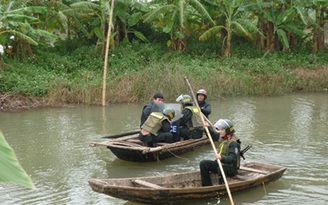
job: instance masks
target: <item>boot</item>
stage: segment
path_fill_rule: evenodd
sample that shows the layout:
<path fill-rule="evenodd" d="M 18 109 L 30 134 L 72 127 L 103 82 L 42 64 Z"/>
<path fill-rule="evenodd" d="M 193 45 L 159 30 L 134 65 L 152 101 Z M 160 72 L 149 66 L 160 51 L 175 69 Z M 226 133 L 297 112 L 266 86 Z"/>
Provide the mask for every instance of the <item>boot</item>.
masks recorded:
<path fill-rule="evenodd" d="M 224 181 L 221 175 L 218 175 L 218 180 L 219 184 L 224 184 Z"/>

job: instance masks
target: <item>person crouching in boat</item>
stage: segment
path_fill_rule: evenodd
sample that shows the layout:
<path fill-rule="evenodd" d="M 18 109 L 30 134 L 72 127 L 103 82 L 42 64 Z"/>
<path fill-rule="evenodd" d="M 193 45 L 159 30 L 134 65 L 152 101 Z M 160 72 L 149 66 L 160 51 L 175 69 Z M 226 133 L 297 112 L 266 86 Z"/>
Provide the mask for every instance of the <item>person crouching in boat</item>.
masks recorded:
<path fill-rule="evenodd" d="M 183 140 L 192 139 L 197 139 L 202 137 L 204 132 L 204 129 L 201 117 L 201 113 L 197 107 L 193 104 L 192 98 L 188 95 L 181 94 L 175 101 L 181 103 L 182 108 L 181 117 L 181 118 L 173 123 L 173 125 L 177 125 L 179 127 L 178 131 L 178 135 L 179 137 L 185 139 Z"/>
<path fill-rule="evenodd" d="M 141 125 L 141 129 L 138 139 L 147 144 L 147 146 L 152 147 L 154 147 L 154 143 L 160 142 L 171 143 L 173 142 L 173 135 L 170 131 L 171 127 L 170 121 L 174 118 L 175 114 L 175 110 L 172 108 L 167 107 L 169 108 L 165 108 L 162 112 L 152 112 L 142 126 Z"/>
<path fill-rule="evenodd" d="M 219 167 L 217 160 L 221 161 L 224 172 L 226 176 L 234 176 L 238 174 L 238 170 L 240 162 L 240 142 L 238 138 L 234 135 L 235 131 L 233 123 L 228 119 L 221 119 L 215 123 L 214 126 L 217 131 L 210 129 L 209 130 L 213 138 L 219 138 L 220 143 L 218 148 L 218 152 L 215 156 L 216 160 L 202 160 L 200 163 L 200 172 L 201 176 L 202 186 L 212 186 L 212 184 L 210 176 L 210 172 L 218 174 L 219 180 L 219 185 L 224 183 Z"/>
<path fill-rule="evenodd" d="M 164 98 L 162 94 L 161 93 L 157 93 L 153 96 L 153 100 L 143 107 L 142 112 L 141 118 L 140 121 L 140 127 L 142 126 L 152 112 L 161 112 L 163 111 L 165 107 Z"/>

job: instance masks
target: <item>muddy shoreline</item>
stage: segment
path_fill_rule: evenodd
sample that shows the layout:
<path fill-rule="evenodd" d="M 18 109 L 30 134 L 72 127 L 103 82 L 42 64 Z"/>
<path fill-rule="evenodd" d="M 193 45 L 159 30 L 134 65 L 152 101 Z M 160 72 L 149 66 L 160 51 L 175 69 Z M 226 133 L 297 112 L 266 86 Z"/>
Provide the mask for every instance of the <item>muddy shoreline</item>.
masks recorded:
<path fill-rule="evenodd" d="M 35 108 L 44 107 L 49 106 L 45 98 L 33 98 L 19 94 L 0 93 L 0 111 L 7 111 L 12 112 L 16 111 L 27 110 Z"/>

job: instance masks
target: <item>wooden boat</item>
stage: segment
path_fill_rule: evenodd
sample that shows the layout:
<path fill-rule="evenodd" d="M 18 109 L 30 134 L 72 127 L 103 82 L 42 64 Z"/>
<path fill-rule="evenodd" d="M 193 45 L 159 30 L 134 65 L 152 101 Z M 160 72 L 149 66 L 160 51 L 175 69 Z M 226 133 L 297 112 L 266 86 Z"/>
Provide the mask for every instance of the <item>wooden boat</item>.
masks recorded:
<path fill-rule="evenodd" d="M 225 185 L 218 184 L 218 178 L 216 174 L 211 175 L 213 186 L 201 187 L 201 180 L 199 171 L 195 171 L 193 172 L 189 172 L 164 176 L 139 177 L 131 178 L 101 179 L 91 179 L 88 181 L 93 191 L 105 194 L 114 197 L 134 202 L 148 204 L 177 204 L 184 201 L 189 200 L 212 198 L 221 195 L 226 195 L 227 193 Z M 249 189 L 277 180 L 282 177 L 286 167 L 255 162 L 244 163 L 240 168 L 237 176 L 233 177 L 227 177 L 227 179 L 231 193 L 238 192 Z"/>
<path fill-rule="evenodd" d="M 210 140 L 204 135 L 201 139 L 192 139 L 180 141 L 172 143 L 156 143 L 154 147 L 149 147 L 145 146 L 143 142 L 138 139 L 138 134 L 134 134 L 136 135 L 130 136 L 121 137 L 114 139 L 109 139 L 97 142 L 91 142 L 90 145 L 93 146 L 105 146 L 115 155 L 120 159 L 128 161 L 137 162 L 147 162 L 163 160 L 169 158 L 180 155 L 185 153 L 190 152 L 200 147 L 205 145 L 210 144 Z"/>

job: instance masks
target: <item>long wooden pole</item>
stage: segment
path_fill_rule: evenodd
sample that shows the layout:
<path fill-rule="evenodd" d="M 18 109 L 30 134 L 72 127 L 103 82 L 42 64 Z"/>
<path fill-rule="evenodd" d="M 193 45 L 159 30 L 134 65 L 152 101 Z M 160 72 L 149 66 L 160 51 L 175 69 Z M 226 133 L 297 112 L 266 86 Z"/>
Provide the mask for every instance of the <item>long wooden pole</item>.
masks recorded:
<path fill-rule="evenodd" d="M 222 165 L 221 161 L 218 158 L 217 161 L 223 178 L 224 180 L 226 189 L 231 203 L 231 205 L 235 205 L 234 204 L 229 187 L 224 171 Z M 203 125 L 205 125 L 204 117 L 201 112 L 199 105 L 192 88 L 190 83 L 186 76 L 185 75 L 185 80 L 187 83 L 191 93 L 196 106 L 197 106 L 198 110 L 199 110 Z M 213 149 L 215 154 L 217 154 L 217 150 L 214 143 L 212 138 L 208 129 L 208 127 L 204 126 L 208 137 L 209 138 Z"/>
<path fill-rule="evenodd" d="M 107 73 L 108 57 L 109 47 L 111 32 L 112 22 L 114 6 L 114 0 L 112 0 L 111 3 L 110 13 L 109 20 L 108 30 L 107 35 L 106 48 L 105 52 L 104 69 L 103 76 L 102 99 L 102 106 L 105 106 L 106 104 L 106 85 Z"/>
<path fill-rule="evenodd" d="M 108 136 L 104 136 L 101 138 L 120 138 L 120 137 L 132 135 L 140 133 L 140 130 L 135 130 L 137 131 L 133 131 L 124 133 L 118 134 Z"/>

